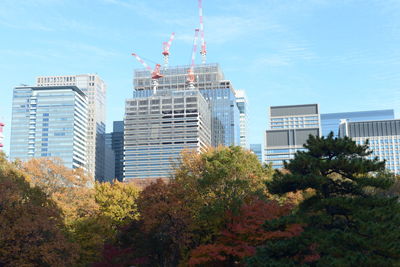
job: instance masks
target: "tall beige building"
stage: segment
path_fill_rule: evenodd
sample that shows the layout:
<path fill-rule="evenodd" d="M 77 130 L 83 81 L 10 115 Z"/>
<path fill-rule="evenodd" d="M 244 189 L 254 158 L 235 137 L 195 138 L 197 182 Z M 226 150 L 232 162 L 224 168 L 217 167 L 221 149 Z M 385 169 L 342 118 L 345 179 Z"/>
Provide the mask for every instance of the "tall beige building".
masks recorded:
<path fill-rule="evenodd" d="M 104 171 L 105 149 L 105 130 L 106 110 L 105 106 L 106 96 L 106 83 L 96 74 L 81 74 L 77 75 L 47 76 L 40 76 L 36 78 L 36 86 L 62 86 L 71 85 L 76 86 L 86 94 L 88 98 L 88 114 L 87 137 L 87 164 L 86 168 L 90 174 L 97 180 L 104 180 Z"/>

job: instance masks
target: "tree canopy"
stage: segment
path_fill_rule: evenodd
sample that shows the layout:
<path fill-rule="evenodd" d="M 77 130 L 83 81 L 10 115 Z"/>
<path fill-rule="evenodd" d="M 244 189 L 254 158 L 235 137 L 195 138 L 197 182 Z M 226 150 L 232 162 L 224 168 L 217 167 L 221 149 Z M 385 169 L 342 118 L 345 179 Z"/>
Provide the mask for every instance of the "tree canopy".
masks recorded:
<path fill-rule="evenodd" d="M 283 225 L 294 221 L 305 225 L 304 231 L 300 237 L 289 241 L 279 241 L 266 243 L 264 247 L 259 249 L 258 253 L 247 261 L 250 266 L 285 266 L 287 262 L 287 256 L 294 255 L 305 248 L 315 247 L 320 257 L 315 263 L 319 266 L 392 266 L 400 261 L 400 231 L 396 229 L 400 222 L 399 205 L 396 198 L 381 197 L 370 193 L 371 188 L 387 189 L 393 184 L 393 175 L 382 175 L 385 164 L 376 158 L 372 159 L 367 158 L 371 153 L 367 145 L 358 145 L 349 138 L 335 138 L 332 133 L 327 137 L 318 137 L 310 136 L 305 146 L 306 151 L 297 152 L 294 159 L 285 164 L 286 172 L 277 171 L 272 180 L 266 183 L 271 193 L 282 194 L 299 191 L 312 188 L 313 193 L 301 203 L 296 213 L 282 218 L 273 222 L 266 222 L 265 229 L 275 229 Z M 268 264 L 258 265 L 262 262 L 269 262 Z"/>
<path fill-rule="evenodd" d="M 72 266 L 78 257 L 78 247 L 69 241 L 65 233 L 63 225 L 62 214 L 55 202 L 47 198 L 46 194 L 38 187 L 31 187 L 27 181 L 24 173 L 20 171 L 13 165 L 7 162 L 3 154 L 0 154 L 0 261 L 0 265 L 9 266 Z"/>

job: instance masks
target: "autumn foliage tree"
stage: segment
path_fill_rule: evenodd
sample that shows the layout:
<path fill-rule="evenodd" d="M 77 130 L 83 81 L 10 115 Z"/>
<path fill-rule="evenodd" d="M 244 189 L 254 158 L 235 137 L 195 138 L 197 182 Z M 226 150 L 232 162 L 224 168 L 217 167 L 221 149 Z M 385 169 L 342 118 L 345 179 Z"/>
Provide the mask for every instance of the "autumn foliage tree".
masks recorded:
<path fill-rule="evenodd" d="M 290 224 L 281 229 L 273 231 L 267 231 L 263 226 L 266 221 L 272 220 L 290 214 L 292 207 L 289 205 L 281 205 L 275 201 L 266 201 L 255 199 L 249 203 L 242 206 L 239 213 L 235 215 L 231 212 L 227 212 L 227 219 L 229 222 L 216 241 L 213 243 L 199 246 L 190 252 L 189 266 L 244 266 L 243 259 L 250 256 L 254 255 L 256 251 L 256 247 L 262 244 L 268 240 L 277 239 L 287 239 L 299 235 L 302 231 L 302 226 L 298 224 Z"/>
<path fill-rule="evenodd" d="M 0 157 L 0 266 L 73 266 L 78 258 L 78 254 L 77 247 L 69 241 L 65 233 L 63 225 L 62 213 L 57 206 L 52 200 L 47 198 L 46 194 L 39 188 L 30 186 L 26 179 L 25 174 L 11 164 L 7 162 L 3 154 Z"/>
<path fill-rule="evenodd" d="M 258 160 L 255 154 L 240 147 L 225 147 L 221 146 L 216 148 L 210 148 L 201 154 L 190 152 L 183 153 L 181 163 L 176 170 L 174 181 L 186 188 L 190 188 L 193 190 L 192 197 L 197 203 L 198 210 L 196 212 L 196 225 L 200 240 L 197 242 L 213 242 L 226 223 L 224 214 L 228 211 L 238 212 L 242 204 L 256 196 L 263 198 L 266 192 L 264 182 L 270 178 L 271 171 L 268 167 L 264 168 Z"/>
<path fill-rule="evenodd" d="M 75 266 L 86 266 L 94 262 L 98 261 L 101 256 L 104 244 L 114 239 L 117 232 L 118 227 L 137 217 L 136 199 L 140 191 L 132 184 L 125 184 L 117 182 L 113 184 L 107 183 L 94 183 L 90 177 L 86 175 L 83 169 L 71 169 L 64 166 L 60 159 L 52 158 L 34 158 L 26 162 L 16 162 L 20 169 L 27 174 L 27 180 L 33 185 L 41 188 L 57 205 L 61 209 L 65 226 L 69 233 L 70 237 L 75 244 L 79 246 L 79 256 Z"/>
<path fill-rule="evenodd" d="M 189 258 L 190 251 L 201 245 L 215 242 L 230 219 L 225 216 L 229 210 L 235 216 L 240 210 L 241 206 L 256 197 L 264 198 L 265 194 L 264 181 L 269 178 L 270 170 L 263 167 L 254 154 L 239 147 L 219 147 L 209 149 L 201 154 L 191 151 L 184 152 L 180 163 L 176 168 L 174 178 L 168 183 L 159 180 L 142 191 L 137 201 L 139 219 L 123 229 L 114 245 L 121 251 L 129 248 L 135 252 L 128 256 L 118 256 L 114 262 L 120 262 L 121 258 L 126 258 L 127 263 L 144 256 L 147 261 L 140 266 L 170 266 L 187 265 Z"/>

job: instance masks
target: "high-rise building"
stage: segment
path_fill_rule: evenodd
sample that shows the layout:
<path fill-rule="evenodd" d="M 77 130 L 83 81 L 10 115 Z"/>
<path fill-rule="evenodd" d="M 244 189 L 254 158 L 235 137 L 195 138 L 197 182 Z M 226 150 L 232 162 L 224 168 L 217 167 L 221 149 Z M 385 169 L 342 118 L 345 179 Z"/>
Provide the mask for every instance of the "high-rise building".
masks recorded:
<path fill-rule="evenodd" d="M 35 157 L 59 157 L 68 168 L 86 168 L 87 164 L 87 150 L 86 146 L 87 138 L 87 123 L 88 119 L 87 98 L 85 94 L 76 86 L 68 85 L 70 86 L 50 86 L 32 87 L 26 86 L 14 88 L 13 98 L 12 115 L 10 158 L 13 160 L 17 159 L 26 160 Z"/>
<path fill-rule="evenodd" d="M 397 174 L 400 174 L 400 119 L 392 120 L 364 121 L 362 122 L 350 122 L 344 119 L 340 124 L 339 133 L 340 137 L 346 136 L 350 137 L 358 144 L 365 144 L 367 139 L 369 142 L 369 146 L 373 153 L 368 157 L 371 158 L 377 157 L 381 160 L 385 160 L 387 169 Z"/>
<path fill-rule="evenodd" d="M 88 173 L 100 181 L 104 180 L 105 142 L 105 115 L 106 85 L 102 79 L 96 74 L 82 74 L 78 75 L 52 76 L 41 76 L 36 78 L 36 86 L 76 86 L 87 95 L 88 101 L 88 112 L 87 135 L 87 141 L 86 145 L 87 149 L 87 167 Z"/>
<path fill-rule="evenodd" d="M 230 81 L 225 79 L 224 75 L 219 65 L 215 63 L 197 65 L 193 68 L 196 77 L 194 85 L 200 91 L 203 96 L 210 104 L 212 120 L 211 124 L 212 142 L 213 146 L 223 145 L 227 146 L 234 145 L 240 145 L 240 113 L 236 101 L 235 91 Z M 191 66 L 176 66 L 163 69 L 159 72 L 165 76 L 159 79 L 158 90 L 185 90 L 189 88 L 186 81 L 188 70 Z M 153 94 L 152 89 L 151 76 L 149 71 L 145 69 L 135 70 L 134 77 L 134 86 L 135 90 L 133 94 L 133 98 L 142 97 L 147 97 Z"/>
<path fill-rule="evenodd" d="M 320 136 L 320 117 L 318 104 L 308 104 L 306 105 L 276 106 L 270 107 L 270 130 L 266 130 L 265 149 L 265 161 L 268 165 L 271 163 L 274 168 L 282 168 L 284 160 L 292 159 L 297 151 L 305 149 L 303 147 L 309 137 L 309 135 Z"/>
<path fill-rule="evenodd" d="M 250 144 L 250 149 L 257 157 L 262 164 L 263 162 L 263 155 L 262 144 Z"/>
<path fill-rule="evenodd" d="M 123 155 L 124 147 L 124 126 L 123 121 L 114 121 L 113 124 L 113 132 L 106 134 L 106 146 L 110 146 L 113 152 L 115 157 L 115 161 L 114 165 L 115 167 L 114 174 L 115 178 L 119 181 L 123 181 L 123 161 L 124 153 Z"/>
<path fill-rule="evenodd" d="M 100 182 L 112 182 L 115 178 L 116 180 L 115 171 L 115 161 L 116 163 L 115 157 L 115 153 L 112 148 L 112 133 L 109 133 L 105 134 L 105 151 L 104 172 L 103 181 Z"/>
<path fill-rule="evenodd" d="M 3 146 L 4 135 L 3 134 L 3 128 L 5 125 L 4 123 L 0 122 L 0 151 L 2 150 Z"/>
<path fill-rule="evenodd" d="M 235 91 L 236 95 L 236 103 L 238 107 L 240 115 L 240 146 L 244 148 L 248 148 L 247 141 L 247 100 L 246 95 L 244 90 L 237 90 Z"/>
<path fill-rule="evenodd" d="M 155 94 L 148 97 L 139 97 L 126 100 L 126 105 L 124 121 L 124 180 L 128 181 L 132 179 L 143 178 L 169 178 L 172 173 L 174 165 L 180 156 L 183 149 L 194 149 L 199 152 L 204 150 L 211 142 L 211 118 L 209 109 L 209 105 L 198 90 L 188 90 L 158 90 Z"/>
<path fill-rule="evenodd" d="M 394 119 L 394 109 L 389 109 L 387 110 L 375 110 L 365 111 L 349 112 L 333 113 L 329 113 L 321 114 L 321 130 L 323 136 L 327 136 L 331 131 L 334 133 L 334 136 L 338 136 L 338 131 L 340 122 L 342 119 L 346 119 L 350 122 L 368 121 L 381 120 L 389 120 Z"/>

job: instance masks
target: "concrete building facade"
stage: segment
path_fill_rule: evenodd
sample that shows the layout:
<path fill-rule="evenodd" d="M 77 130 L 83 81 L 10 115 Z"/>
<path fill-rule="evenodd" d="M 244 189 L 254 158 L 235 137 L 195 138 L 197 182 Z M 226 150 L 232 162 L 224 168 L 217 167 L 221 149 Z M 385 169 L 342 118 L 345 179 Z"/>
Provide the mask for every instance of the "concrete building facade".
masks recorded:
<path fill-rule="evenodd" d="M 320 117 L 318 104 L 309 104 L 305 105 L 277 106 L 271 106 L 269 110 L 270 126 L 270 130 L 267 130 L 265 136 L 265 150 L 264 154 L 266 163 L 271 164 L 275 168 L 282 168 L 284 160 L 292 159 L 297 151 L 304 149 L 303 146 L 309 137 L 309 135 L 320 136 Z"/>
<path fill-rule="evenodd" d="M 88 109 L 87 137 L 87 141 L 86 145 L 87 149 L 87 167 L 88 173 L 100 181 L 104 179 L 105 167 L 105 145 L 106 97 L 106 83 L 96 74 L 81 74 L 79 75 L 45 76 L 40 76 L 36 78 L 36 86 L 76 86 L 87 95 Z"/>
<path fill-rule="evenodd" d="M 198 90 L 160 90 L 150 96 L 132 98 L 126 101 L 126 105 L 124 121 L 124 181 L 141 178 L 170 178 L 173 171 L 174 164 L 176 164 L 181 152 L 185 149 L 195 150 L 199 152 L 202 151 L 211 144 L 211 116 L 209 106 L 207 102 Z"/>
<path fill-rule="evenodd" d="M 35 157 L 59 157 L 68 168 L 82 168 L 86 169 L 87 163 L 87 149 L 86 145 L 87 139 L 88 108 L 87 97 L 78 87 L 70 85 L 68 86 L 50 86 L 32 87 L 26 86 L 14 88 L 13 96 L 12 117 L 11 133 L 10 156 L 11 160 L 19 159 L 24 160 L 28 160 Z"/>
<path fill-rule="evenodd" d="M 385 160 L 387 169 L 396 174 L 400 174 L 400 122 L 399 118 L 394 120 L 365 121 L 361 122 L 351 122 L 344 120 L 340 123 L 339 134 L 340 138 L 346 136 L 350 137 L 358 144 L 365 144 L 368 139 L 369 141 L 369 146 L 373 153 L 368 157 L 371 158 L 377 157 L 381 160 Z"/>

